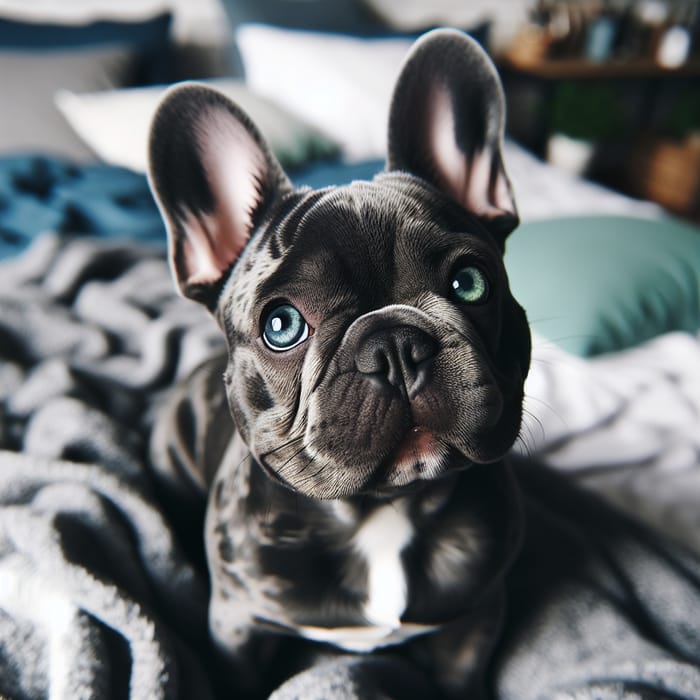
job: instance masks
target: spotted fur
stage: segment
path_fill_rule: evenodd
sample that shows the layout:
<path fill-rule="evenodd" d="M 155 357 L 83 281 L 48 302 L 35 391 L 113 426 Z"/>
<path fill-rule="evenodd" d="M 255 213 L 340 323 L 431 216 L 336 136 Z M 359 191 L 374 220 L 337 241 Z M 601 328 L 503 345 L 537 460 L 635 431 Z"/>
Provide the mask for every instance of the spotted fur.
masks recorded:
<path fill-rule="evenodd" d="M 498 622 L 500 582 L 517 549 L 520 528 L 518 498 L 504 457 L 520 430 L 523 384 L 529 365 L 529 334 L 524 312 L 510 294 L 502 258 L 505 238 L 517 223 L 517 213 L 502 162 L 503 98 L 495 71 L 482 50 L 464 34 L 439 30 L 418 41 L 397 83 L 391 111 L 387 172 L 370 181 L 317 191 L 294 189 L 250 119 L 220 94 L 192 84 L 171 91 L 155 117 L 151 141 L 151 181 L 168 228 L 172 268 L 181 293 L 208 306 L 227 339 L 225 366 L 203 367 L 177 396 L 162 435 L 174 434 L 172 455 L 210 495 L 206 521 L 207 553 L 212 582 L 210 625 L 215 640 L 240 663 L 237 672 L 243 675 L 251 657 L 260 660 L 260 639 L 296 637 L 301 649 L 337 649 L 361 654 L 387 648 L 422 668 L 441 693 L 458 696 L 475 687 Z M 263 342 L 266 314 L 281 303 L 292 305 L 308 325 L 308 339 L 279 353 Z M 488 294 L 472 305 L 454 295 L 455 272 L 467 265 L 478 268 L 488 282 Z M 198 412 L 185 407 L 192 388 L 203 389 L 198 405 L 212 409 Z M 216 451 L 204 449 L 216 427 Z M 220 385 L 209 381 L 215 371 L 224 373 Z M 226 403 L 234 422 L 222 420 Z"/>

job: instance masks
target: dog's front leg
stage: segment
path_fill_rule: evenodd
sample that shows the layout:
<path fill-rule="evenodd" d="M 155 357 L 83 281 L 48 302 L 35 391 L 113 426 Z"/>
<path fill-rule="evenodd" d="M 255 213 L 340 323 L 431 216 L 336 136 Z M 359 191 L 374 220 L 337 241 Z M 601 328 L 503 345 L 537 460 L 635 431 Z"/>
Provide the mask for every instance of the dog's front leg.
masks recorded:
<path fill-rule="evenodd" d="M 217 644 L 218 659 L 216 665 L 227 693 L 239 700 L 257 700 L 265 698 L 289 676 L 299 670 L 298 650 L 289 645 L 290 640 L 277 634 L 264 632 L 249 626 L 226 627 L 226 644 Z M 212 627 L 217 627 L 213 622 Z"/>
<path fill-rule="evenodd" d="M 442 697 L 452 700 L 479 700 L 488 696 L 485 685 L 485 672 L 501 630 L 504 610 L 504 591 L 500 588 L 491 594 L 479 607 L 478 612 L 458 619 L 446 625 L 437 632 L 426 637 L 417 639 L 413 644 L 412 655 L 420 662 L 429 667 L 441 692 L 434 697 Z"/>
<path fill-rule="evenodd" d="M 151 465 L 159 484 L 163 487 L 173 509 L 180 513 L 202 509 L 217 471 L 235 433 L 235 429 L 221 385 L 226 367 L 226 355 L 220 355 L 205 361 L 170 391 L 155 419 L 149 447 Z"/>

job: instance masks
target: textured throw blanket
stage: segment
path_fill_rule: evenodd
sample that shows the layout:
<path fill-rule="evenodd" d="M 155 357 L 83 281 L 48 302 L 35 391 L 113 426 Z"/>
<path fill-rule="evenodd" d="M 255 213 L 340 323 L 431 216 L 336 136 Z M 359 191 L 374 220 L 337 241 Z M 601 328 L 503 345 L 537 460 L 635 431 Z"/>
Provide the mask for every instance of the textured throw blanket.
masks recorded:
<path fill-rule="evenodd" d="M 147 439 L 152 411 L 160 391 L 220 347 L 221 340 L 209 320 L 198 308 L 175 297 L 162 249 L 84 239 L 67 240 L 52 235 L 40 238 L 22 257 L 0 264 L 0 447 L 7 451 L 0 453 L 0 696 L 11 698 L 202 698 L 211 697 L 206 617 L 207 584 L 205 571 L 188 560 L 161 505 L 146 468 Z"/>
<path fill-rule="evenodd" d="M 23 255 L 0 265 L 0 698 L 236 698 L 235 680 L 217 660 L 208 637 L 206 614 L 208 584 L 197 523 L 203 514 L 178 511 L 149 470 L 147 444 L 153 417 L 165 390 L 202 360 L 222 350 L 220 335 L 203 311 L 175 296 L 161 246 L 40 236 Z M 505 630 L 489 673 L 492 695 L 506 699 L 700 698 L 700 564 L 687 550 L 622 517 L 597 498 L 575 491 L 567 479 L 526 462 L 518 466 L 529 521 L 523 554 L 511 576 Z M 346 666 L 331 664 L 309 680 L 299 698 L 344 684 L 352 675 Z M 558 432 L 556 442 L 530 441 L 531 450 L 565 449 L 586 431 Z M 589 435 L 614 417 L 587 423 Z M 324 697 L 344 697 L 339 690 Z"/>

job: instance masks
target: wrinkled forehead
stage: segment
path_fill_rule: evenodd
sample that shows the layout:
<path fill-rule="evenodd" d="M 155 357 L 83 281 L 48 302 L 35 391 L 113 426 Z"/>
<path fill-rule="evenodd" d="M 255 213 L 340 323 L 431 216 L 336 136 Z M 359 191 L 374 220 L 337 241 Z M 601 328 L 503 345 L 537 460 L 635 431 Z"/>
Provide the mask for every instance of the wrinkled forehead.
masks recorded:
<path fill-rule="evenodd" d="M 346 186 L 305 193 L 275 217 L 266 232 L 266 246 L 273 256 L 284 254 L 292 260 L 303 257 L 330 256 L 337 261 L 391 260 L 404 252 L 419 253 L 422 247 L 428 252 L 433 248 L 451 244 L 453 237 L 463 240 L 465 235 L 487 240 L 490 236 L 479 221 L 439 191 L 417 177 L 393 173 L 379 176 L 370 182 L 354 182 Z"/>
<path fill-rule="evenodd" d="M 246 294 L 235 295 L 239 304 L 256 304 L 278 298 L 303 298 L 314 305 L 341 304 L 345 298 L 349 301 L 360 293 L 368 306 L 381 305 L 391 296 L 397 278 L 416 277 L 415 286 L 420 285 L 420 271 L 444 254 L 459 247 L 467 251 L 470 246 L 498 253 L 493 240 L 477 219 L 419 178 L 401 174 L 384 174 L 369 182 L 355 182 L 346 186 L 321 190 L 297 191 L 270 214 L 266 223 L 237 266 L 246 275 L 235 275 L 247 290 L 254 289 L 254 300 Z M 317 294 L 335 299 L 312 299 Z"/>

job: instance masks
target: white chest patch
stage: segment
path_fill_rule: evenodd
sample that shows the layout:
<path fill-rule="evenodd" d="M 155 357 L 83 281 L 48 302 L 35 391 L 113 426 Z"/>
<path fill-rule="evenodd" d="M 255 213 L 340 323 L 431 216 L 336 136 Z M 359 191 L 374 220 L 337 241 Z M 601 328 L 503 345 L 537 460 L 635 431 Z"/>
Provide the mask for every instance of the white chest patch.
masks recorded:
<path fill-rule="evenodd" d="M 407 582 L 401 559 L 401 552 L 410 542 L 414 532 L 412 525 L 401 504 L 396 503 L 379 508 L 371 514 L 354 535 L 353 544 L 356 550 L 365 558 L 368 571 L 368 596 L 363 610 L 368 623 L 390 629 L 398 629 L 401 625 L 400 618 L 406 607 L 407 601 Z"/>
<path fill-rule="evenodd" d="M 397 644 L 416 636 L 428 633 L 436 629 L 434 625 L 402 623 L 400 619 L 406 608 L 408 590 L 406 577 L 401 559 L 401 553 L 411 541 L 415 532 L 403 504 L 395 503 L 376 509 L 360 527 L 352 538 L 353 547 L 365 560 L 368 572 L 367 599 L 362 610 L 367 623 L 363 626 L 343 627 L 325 627 L 303 626 L 296 628 L 299 633 L 309 639 L 333 644 L 348 651 L 363 653 L 392 644 Z"/>

